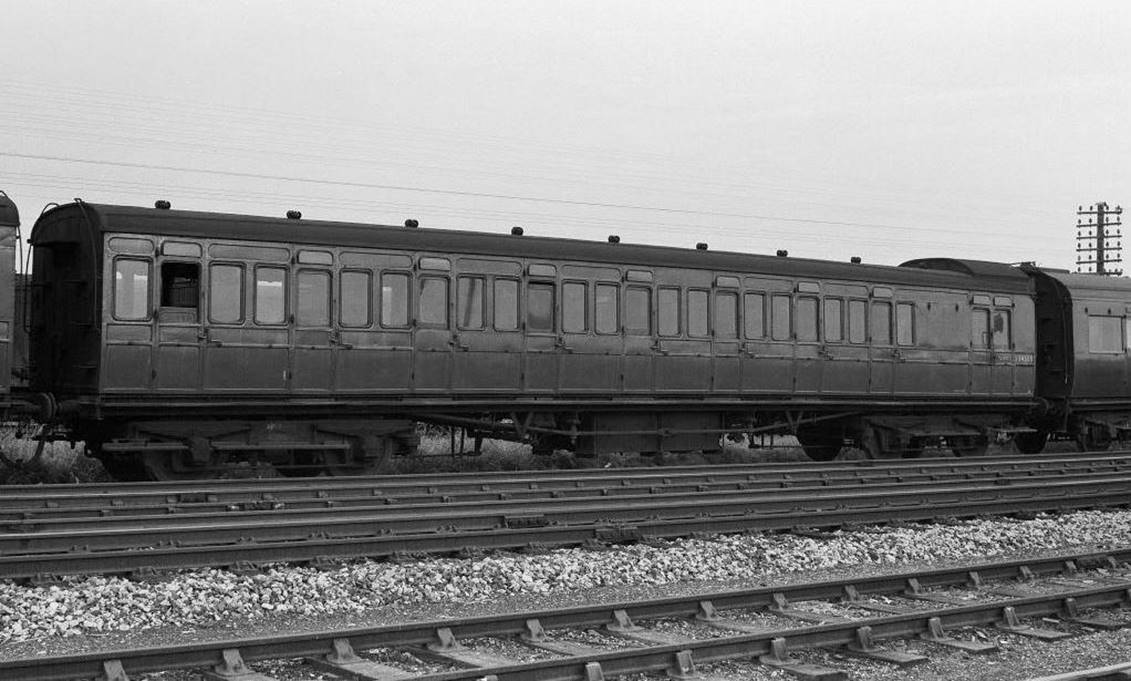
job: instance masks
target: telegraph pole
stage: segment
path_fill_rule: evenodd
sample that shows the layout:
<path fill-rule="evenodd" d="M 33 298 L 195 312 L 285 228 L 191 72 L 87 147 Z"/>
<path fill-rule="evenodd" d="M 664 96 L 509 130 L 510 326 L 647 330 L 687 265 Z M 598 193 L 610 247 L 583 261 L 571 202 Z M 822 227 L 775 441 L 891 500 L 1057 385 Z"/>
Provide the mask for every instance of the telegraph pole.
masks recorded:
<path fill-rule="evenodd" d="M 1121 226 L 1122 209 L 1119 205 L 1111 209 L 1105 201 L 1089 206 L 1086 211 L 1082 206 L 1078 206 L 1077 243 L 1077 272 L 1085 272 L 1085 266 L 1095 265 L 1094 274 L 1118 276 L 1122 274 L 1122 269 L 1109 269 L 1108 264 L 1121 263 L 1121 241 L 1108 241 L 1121 238 L 1120 230 L 1109 231 L 1109 228 Z"/>

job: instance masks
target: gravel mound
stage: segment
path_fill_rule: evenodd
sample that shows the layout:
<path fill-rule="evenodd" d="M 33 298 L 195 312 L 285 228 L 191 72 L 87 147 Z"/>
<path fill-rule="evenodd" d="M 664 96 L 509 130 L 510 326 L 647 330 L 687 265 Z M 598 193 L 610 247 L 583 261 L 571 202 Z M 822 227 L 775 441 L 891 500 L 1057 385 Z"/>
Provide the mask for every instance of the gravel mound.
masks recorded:
<path fill-rule="evenodd" d="M 504 596 L 560 593 L 612 586 L 659 586 L 679 583 L 762 579 L 820 569 L 979 560 L 1002 556 L 1081 547 L 1110 547 L 1131 544 L 1131 511 L 1086 511 L 1027 520 L 991 519 L 834 532 L 819 538 L 787 534 L 718 536 L 620 546 L 608 550 L 560 549 L 540 555 L 503 554 L 471 559 L 432 559 L 400 564 L 370 561 L 349 562 L 331 570 L 280 565 L 249 576 L 218 570 L 181 572 L 164 581 L 139 582 L 113 577 L 70 578 L 51 586 L 27 586 L 0 581 L 0 643 L 52 637 L 139 630 L 162 626 L 204 626 L 236 618 L 257 618 L 274 612 L 301 615 L 350 614 L 384 606 L 423 603 L 462 603 L 494 600 Z"/>

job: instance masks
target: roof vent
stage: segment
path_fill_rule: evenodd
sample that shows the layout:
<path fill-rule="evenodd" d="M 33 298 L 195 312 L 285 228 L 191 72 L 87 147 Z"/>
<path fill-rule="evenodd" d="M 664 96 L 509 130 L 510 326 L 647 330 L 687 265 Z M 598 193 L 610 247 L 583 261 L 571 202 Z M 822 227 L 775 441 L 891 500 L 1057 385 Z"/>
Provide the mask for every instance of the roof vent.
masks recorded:
<path fill-rule="evenodd" d="M 286 214 L 286 218 L 293 220 L 297 220 L 301 219 L 302 215 L 301 211 L 293 210 L 288 210 Z"/>
<path fill-rule="evenodd" d="M 619 235 L 609 235 L 608 238 L 608 243 L 612 244 L 616 244 L 620 243 L 620 239 Z"/>
<path fill-rule="evenodd" d="M 171 207 L 171 203 L 167 200 L 157 200 L 154 205 L 155 208 L 161 210 L 169 210 Z"/>
<path fill-rule="evenodd" d="M 407 228 L 418 228 L 419 224 L 418 220 L 414 219 L 406 219 L 404 222 L 404 226 Z"/>
<path fill-rule="evenodd" d="M 696 244 L 696 249 L 699 250 L 704 251 L 708 249 L 708 244 L 705 242 L 700 242 Z"/>
<path fill-rule="evenodd" d="M 783 249 L 780 249 L 776 251 L 777 258 L 778 257 L 788 257 L 788 251 Z"/>
<path fill-rule="evenodd" d="M 862 262 L 862 258 L 859 256 L 852 256 L 849 261 L 853 264 L 859 264 Z"/>
<path fill-rule="evenodd" d="M 522 236 L 525 232 L 521 226 L 513 226 L 510 231 L 510 234 L 516 236 Z"/>

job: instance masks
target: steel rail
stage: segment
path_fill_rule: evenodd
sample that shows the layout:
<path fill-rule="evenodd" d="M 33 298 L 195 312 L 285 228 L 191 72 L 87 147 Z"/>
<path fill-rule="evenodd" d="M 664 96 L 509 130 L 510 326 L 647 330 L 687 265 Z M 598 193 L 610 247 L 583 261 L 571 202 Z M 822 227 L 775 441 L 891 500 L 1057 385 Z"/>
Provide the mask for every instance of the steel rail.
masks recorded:
<path fill-rule="evenodd" d="M 703 493 L 681 499 L 642 497 L 632 504 L 623 499 L 540 502 L 497 502 L 487 505 L 455 503 L 438 507 L 392 508 L 388 512 L 326 518 L 313 525 L 309 519 L 290 521 L 273 517 L 154 527 L 0 535 L 0 578 L 19 578 L 49 575 L 235 565 L 244 562 L 306 561 L 337 558 L 388 557 L 403 553 L 452 553 L 457 551 L 577 545 L 592 541 L 631 541 L 649 537 L 672 538 L 701 533 L 789 530 L 798 526 L 823 527 L 1007 513 L 1103 507 L 1125 505 L 1131 495 L 1131 477 L 1103 482 L 1068 483 L 890 492 L 879 499 L 875 495 L 846 493 L 774 496 Z"/>
<path fill-rule="evenodd" d="M 997 472 L 1050 470 L 1071 467 L 1086 470 L 1095 466 L 1124 468 L 1131 465 L 1131 452 L 1113 452 L 1089 455 L 1025 455 L 958 459 L 940 458 L 905 460 L 862 460 L 850 462 L 816 462 L 637 468 L 523 471 L 519 472 L 499 471 L 464 473 L 349 477 L 240 479 L 197 481 L 16 485 L 0 486 L 0 510 L 55 507 L 87 503 L 92 499 L 125 503 L 146 502 L 164 505 L 177 502 L 181 494 L 194 498 L 215 497 L 217 501 L 240 501 L 251 493 L 282 495 L 335 494 L 349 495 L 379 489 L 382 493 L 397 494 L 420 489 L 434 489 L 437 494 L 451 493 L 485 485 L 499 491 L 528 488 L 532 485 L 559 488 L 606 484 L 611 478 L 628 485 L 655 485 L 667 480 L 710 483 L 735 479 L 780 479 L 786 482 L 880 477 L 897 478 L 918 475 L 945 475 L 958 477 Z"/>
<path fill-rule="evenodd" d="M 116 664 L 127 674 L 173 669 L 208 668 L 224 663 L 224 651 L 236 650 L 244 661 L 301 657 L 324 658 L 334 652 L 334 641 L 346 641 L 355 650 L 426 645 L 437 641 L 440 629 L 447 629 L 457 639 L 528 634 L 532 620 L 546 630 L 605 626 L 616 621 L 618 610 L 637 621 L 671 618 L 701 617 L 712 610 L 764 609 L 774 605 L 780 596 L 789 601 L 841 599 L 850 603 L 861 596 L 901 595 L 910 591 L 946 587 L 978 586 L 981 582 L 1072 574 L 1090 567 L 1110 568 L 1131 559 L 1131 546 L 1102 553 L 1078 552 L 1028 559 L 992 562 L 883 575 L 682 596 L 389 625 L 229 639 L 195 643 L 0 660 L 0 676 L 8 681 L 65 681 L 97 678 L 105 674 L 107 664 Z M 869 625 L 876 638 L 912 635 L 926 630 L 930 618 L 938 617 L 943 625 L 967 626 L 997 622 L 1004 607 L 1012 607 L 1021 618 L 1128 603 L 1131 598 L 1131 581 L 1116 584 L 977 605 L 858 620 L 847 624 L 792 628 L 768 633 L 612 652 L 599 655 L 555 661 L 557 665 L 598 662 L 608 675 L 664 667 L 678 651 L 696 650 L 699 662 L 726 658 L 732 650 L 746 656 L 769 652 L 772 639 L 782 637 L 796 646 L 852 643 L 858 628 Z M 574 678 L 576 667 L 567 667 L 565 676 L 516 676 L 508 669 L 506 678 Z M 482 678 L 484 669 L 477 669 L 436 678 Z M 529 672 L 544 669 L 536 664 L 521 666 Z M 650 666 L 622 667 L 647 661 Z"/>
<path fill-rule="evenodd" d="M 19 521 L 122 517 L 152 515 L 213 513 L 285 508 L 290 510 L 371 506 L 375 504 L 438 503 L 456 501 L 525 500 L 634 495 L 645 489 L 651 494 L 736 490 L 755 491 L 877 487 L 886 484 L 908 488 L 927 487 L 945 482 L 988 480 L 1004 485 L 1009 478 L 1070 480 L 1091 478 L 1099 474 L 1131 473 L 1131 457 L 1117 459 L 1052 461 L 1026 468 L 1014 463 L 961 466 L 956 465 L 852 469 L 846 474 L 802 470 L 764 474 L 737 470 L 718 473 L 699 467 L 668 473 L 632 474 L 639 469 L 607 469 L 602 476 L 530 477 L 522 474 L 484 478 L 472 473 L 442 480 L 420 479 L 359 478 L 356 483 L 327 478 L 325 485 L 310 482 L 289 486 L 276 483 L 250 484 L 224 490 L 209 485 L 181 487 L 178 491 L 152 492 L 90 493 L 80 486 L 65 493 L 31 494 L 8 494 L 0 487 L 0 522 L 14 529 Z"/>
<path fill-rule="evenodd" d="M 690 495 L 698 497 L 710 494 L 766 494 L 772 496 L 828 495 L 837 492 L 880 496 L 894 493 L 931 492 L 948 489 L 995 488 L 1020 482 L 1026 485 L 1055 485 L 1074 482 L 1095 482 L 1131 476 L 1131 469 L 1091 467 L 1087 472 L 1053 471 L 1041 476 L 1032 470 L 1012 478 L 998 471 L 984 476 L 968 475 L 952 480 L 935 475 L 877 482 L 862 479 L 840 484 L 830 480 L 804 481 L 789 485 L 778 482 L 743 481 L 723 484 L 701 483 L 657 485 L 646 488 L 612 484 L 601 487 L 555 489 L 538 487 L 505 492 L 475 491 L 463 494 L 420 494 L 413 496 L 362 496 L 283 501 L 270 497 L 236 503 L 211 503 L 171 504 L 159 507 L 137 506 L 122 510 L 101 508 L 78 514 L 75 510 L 26 512 L 7 518 L 0 514 L 0 532 L 17 534 L 97 528 L 107 530 L 117 527 L 148 527 L 169 524 L 183 525 L 206 522 L 241 522 L 250 518 L 263 518 L 320 521 L 328 517 L 362 513 L 389 513 L 390 507 L 405 508 L 441 507 L 459 503 L 481 505 L 503 501 L 518 503 L 540 502 L 539 507 L 549 501 L 580 503 L 584 500 L 619 498 L 632 502 L 644 497 L 663 497 L 677 501 Z"/>

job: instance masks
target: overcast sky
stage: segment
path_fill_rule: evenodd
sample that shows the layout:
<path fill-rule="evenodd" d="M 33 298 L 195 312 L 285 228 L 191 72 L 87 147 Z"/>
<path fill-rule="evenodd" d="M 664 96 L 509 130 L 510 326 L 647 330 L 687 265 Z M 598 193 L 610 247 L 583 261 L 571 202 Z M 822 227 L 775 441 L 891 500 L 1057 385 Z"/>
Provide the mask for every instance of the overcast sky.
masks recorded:
<path fill-rule="evenodd" d="M 888 263 L 935 255 L 1074 266 L 1076 206 L 1101 201 L 1131 204 L 1131 2 L 657 2 L 210 2 L 36 2 L 0 0 L 0 186 L 18 203 L 27 228 L 49 200 L 148 205 L 162 197 L 178 208 L 276 215 L 298 208 L 306 217 L 397 224 L 412 216 L 423 226 L 498 231 L 522 224 L 528 233 L 599 239 L 616 232 L 626 241 L 766 253 L 785 247 L 791 255 Z"/>

